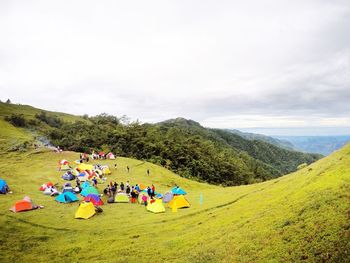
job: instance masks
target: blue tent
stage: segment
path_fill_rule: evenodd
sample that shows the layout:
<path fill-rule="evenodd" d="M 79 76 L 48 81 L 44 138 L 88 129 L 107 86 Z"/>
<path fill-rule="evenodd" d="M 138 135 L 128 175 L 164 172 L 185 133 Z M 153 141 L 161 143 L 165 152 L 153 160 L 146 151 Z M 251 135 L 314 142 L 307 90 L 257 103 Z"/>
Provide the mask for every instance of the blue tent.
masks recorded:
<path fill-rule="evenodd" d="M 69 181 L 74 179 L 75 178 L 73 174 L 71 173 L 66 173 L 61 177 L 65 180 L 68 180 Z"/>
<path fill-rule="evenodd" d="M 99 195 L 98 191 L 95 187 L 91 186 L 84 188 L 81 192 L 80 194 L 85 197 L 86 196 L 89 194 L 94 194 Z"/>
<path fill-rule="evenodd" d="M 64 192 L 57 196 L 55 200 L 62 203 L 68 203 L 76 201 L 80 200 L 75 196 L 76 195 L 70 192 Z"/>
<path fill-rule="evenodd" d="M 171 191 L 172 194 L 177 195 L 185 195 L 187 194 L 184 190 L 179 187 L 174 187 Z"/>
<path fill-rule="evenodd" d="M 7 192 L 8 186 L 6 182 L 2 179 L 0 179 L 0 194 L 6 194 Z"/>
<path fill-rule="evenodd" d="M 86 181 L 81 184 L 81 188 L 83 189 L 87 187 L 91 186 L 89 182 Z"/>

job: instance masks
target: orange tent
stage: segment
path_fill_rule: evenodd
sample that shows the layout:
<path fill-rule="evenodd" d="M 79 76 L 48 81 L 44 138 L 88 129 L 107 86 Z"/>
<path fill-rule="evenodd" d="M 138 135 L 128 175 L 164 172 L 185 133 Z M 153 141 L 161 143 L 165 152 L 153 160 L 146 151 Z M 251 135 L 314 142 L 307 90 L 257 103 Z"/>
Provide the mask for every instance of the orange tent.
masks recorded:
<path fill-rule="evenodd" d="M 10 210 L 16 213 L 19 212 L 23 211 L 32 210 L 33 208 L 33 207 L 32 203 L 26 200 L 22 200 L 15 203 L 15 204 Z"/>
<path fill-rule="evenodd" d="M 43 207 L 34 205 L 29 197 L 24 197 L 24 199 L 20 201 L 17 201 L 15 204 L 10 210 L 16 213 L 18 212 L 31 210 Z"/>

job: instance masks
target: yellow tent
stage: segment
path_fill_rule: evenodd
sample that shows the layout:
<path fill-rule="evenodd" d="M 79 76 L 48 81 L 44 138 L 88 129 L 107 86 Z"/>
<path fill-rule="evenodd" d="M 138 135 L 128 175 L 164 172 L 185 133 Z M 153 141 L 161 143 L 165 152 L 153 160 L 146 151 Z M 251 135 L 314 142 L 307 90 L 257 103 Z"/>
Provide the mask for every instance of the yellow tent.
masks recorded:
<path fill-rule="evenodd" d="M 175 207 L 177 208 L 181 208 L 190 207 L 190 204 L 189 203 L 183 195 L 177 195 L 179 196 L 174 196 L 172 200 L 168 203 L 168 206 L 171 208 Z"/>
<path fill-rule="evenodd" d="M 75 218 L 78 218 L 87 219 L 91 217 L 96 213 L 94 205 L 90 202 L 84 202 L 80 204 L 78 209 L 75 214 Z"/>
<path fill-rule="evenodd" d="M 111 172 L 109 168 L 110 167 L 106 167 L 104 168 L 103 169 L 103 173 L 104 175 L 108 175 L 112 173 Z"/>
<path fill-rule="evenodd" d="M 156 199 L 154 203 L 149 202 L 147 206 L 147 210 L 154 213 L 160 213 L 165 212 L 165 208 L 163 204 L 161 199 Z"/>
<path fill-rule="evenodd" d="M 82 171 L 85 170 L 93 170 L 93 166 L 92 165 L 81 163 L 83 164 L 78 165 L 78 169 Z"/>

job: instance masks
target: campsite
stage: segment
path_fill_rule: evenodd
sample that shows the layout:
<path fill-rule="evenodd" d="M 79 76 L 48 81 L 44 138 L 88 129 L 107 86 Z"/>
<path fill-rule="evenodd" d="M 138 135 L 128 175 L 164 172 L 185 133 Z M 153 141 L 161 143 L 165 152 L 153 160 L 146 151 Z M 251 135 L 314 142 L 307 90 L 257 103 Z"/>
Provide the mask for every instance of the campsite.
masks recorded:
<path fill-rule="evenodd" d="M 53 263 L 63 257 L 70 261 L 89 262 L 93 261 L 106 262 L 113 256 L 113 262 L 130 262 L 169 261 L 175 262 L 236 261 L 238 257 L 244 261 L 249 261 L 253 258 L 266 258 L 281 257 L 288 261 L 293 261 L 305 255 L 317 258 L 311 248 L 317 246 L 321 251 L 332 250 L 333 243 L 319 237 L 328 235 L 331 239 L 341 234 L 341 226 L 346 220 L 347 202 L 342 201 L 347 195 L 342 182 L 349 181 L 350 165 L 349 145 L 342 150 L 296 173 L 262 183 L 244 186 L 223 188 L 182 178 L 166 169 L 150 163 L 118 156 L 116 160 L 100 160 L 94 161 L 113 167 L 115 162 L 119 165 L 116 171 L 112 168 L 107 180 L 128 181 L 132 183 L 155 184 L 158 192 L 167 192 L 175 183 L 187 191 L 186 197 L 191 205 L 190 208 L 178 209 L 176 213 L 167 207 L 165 213 L 150 213 L 143 205 L 128 203 L 103 204 L 103 213 L 98 213 L 86 220 L 74 218 L 80 202 L 59 203 L 39 190 L 40 185 L 49 181 L 62 185 L 65 181 L 61 178 L 62 172 L 57 170 L 57 161 L 61 159 L 72 160 L 79 158 L 79 154 L 74 152 L 55 153 L 44 148 L 22 153 L 1 153 L 7 158 L 1 158 L 1 173 L 14 193 L 0 196 L 0 223 L 2 236 L 1 251 L 7 251 L 0 254 L 1 262 L 8 262 L 20 257 L 23 262 L 35 260 L 41 262 L 50 259 Z M 20 200 L 28 194 L 35 204 L 44 206 L 44 208 L 15 214 L 8 210 L 16 200 Z M 315 237 L 304 243 L 301 250 L 300 242 L 308 237 Z M 151 169 L 152 175 L 148 177 L 146 169 Z M 292 254 L 285 253 L 287 248 L 293 250 Z M 340 197 L 335 199 L 330 197 L 335 193 Z M 99 193 L 104 185 L 98 184 Z M 347 244 L 337 243 L 339 248 Z M 130 173 L 127 172 L 126 166 L 130 166 Z M 200 194 L 203 198 L 201 205 Z M 332 166 L 335 161 L 338 165 Z"/>
<path fill-rule="evenodd" d="M 300 0 L 192 1 L 36 0 L 0 0 L 0 263 L 300 263 L 350 263 L 350 0 Z"/>

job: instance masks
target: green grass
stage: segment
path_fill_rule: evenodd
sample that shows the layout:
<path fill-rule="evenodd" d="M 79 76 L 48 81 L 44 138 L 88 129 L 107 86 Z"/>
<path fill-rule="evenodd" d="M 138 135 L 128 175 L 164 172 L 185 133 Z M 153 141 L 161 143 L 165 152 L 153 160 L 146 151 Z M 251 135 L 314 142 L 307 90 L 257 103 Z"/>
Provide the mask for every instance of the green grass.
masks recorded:
<path fill-rule="evenodd" d="M 172 213 L 168 207 L 166 213 L 154 214 L 146 211 L 145 207 L 137 204 L 107 204 L 102 207 L 104 211 L 88 220 L 78 220 L 73 218 L 78 204 L 60 204 L 38 190 L 41 184 L 50 181 L 62 185 L 64 181 L 60 178 L 62 172 L 57 171 L 57 162 L 61 159 L 67 159 L 72 162 L 79 157 L 78 153 L 66 152 L 60 154 L 41 150 L 32 150 L 25 152 L 8 152 L 2 148 L 0 158 L 0 177 L 7 181 L 14 193 L 9 195 L 0 195 L 0 262 L 127 262 L 323 262 L 350 262 L 350 217 L 350 144 L 335 153 L 295 173 L 262 183 L 244 186 L 224 188 L 187 180 L 161 167 L 142 161 L 120 157 L 115 161 L 99 161 L 110 165 L 112 172 L 107 179 L 133 183 L 155 184 L 157 191 L 163 192 L 170 189 L 176 182 L 188 192 L 187 198 L 192 206 L 187 209 L 179 209 L 177 213 Z M 2 121 L 0 127 L 0 141 L 10 146 L 16 140 L 27 140 L 31 137 L 20 129 L 12 128 Z M 16 201 L 21 199 L 26 195 L 30 196 L 36 204 L 45 205 L 44 209 L 14 214 L 8 210 Z M 204 197 L 203 206 L 198 202 L 201 193 Z M 114 163 L 118 163 L 118 170 L 113 170 Z M 127 165 L 131 167 L 130 174 L 126 170 Z M 151 170 L 151 175 L 147 176 L 146 169 Z M 105 185 L 99 185 L 100 192 Z"/>
<path fill-rule="evenodd" d="M 12 104 L 0 103 L 0 117 L 10 116 L 12 114 L 23 114 L 26 119 L 33 119 L 35 118 L 35 114 L 40 114 L 42 110 L 28 105 Z M 60 118 L 64 121 L 68 122 L 83 121 L 85 122 L 88 121 L 79 116 L 64 113 L 58 112 L 48 111 L 44 110 L 46 113 L 54 115 Z"/>

